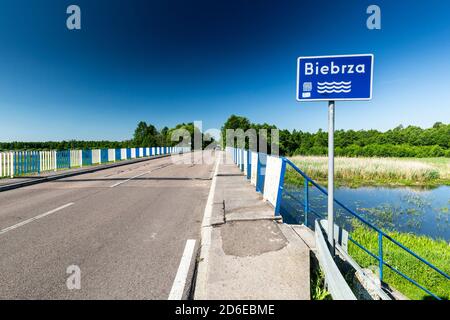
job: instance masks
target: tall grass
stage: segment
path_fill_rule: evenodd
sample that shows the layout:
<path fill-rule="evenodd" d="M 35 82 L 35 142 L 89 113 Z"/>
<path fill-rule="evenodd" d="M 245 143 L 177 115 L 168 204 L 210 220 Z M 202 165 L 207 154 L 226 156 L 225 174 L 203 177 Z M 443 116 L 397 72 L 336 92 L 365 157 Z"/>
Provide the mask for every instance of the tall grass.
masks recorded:
<path fill-rule="evenodd" d="M 310 287 L 311 293 L 310 291 L 311 299 L 314 300 L 332 300 L 331 294 L 326 290 L 325 279 L 324 272 L 319 269 L 314 271 L 313 271 L 310 278 Z"/>
<path fill-rule="evenodd" d="M 441 298 L 446 300 L 450 300 L 450 281 L 402 249 L 386 239 L 383 242 L 384 259 L 388 263 L 414 280 Z M 387 233 L 392 237 L 420 256 L 433 264 L 445 273 L 450 274 L 450 248 L 448 243 L 443 240 L 434 240 L 428 237 L 415 235 L 407 233 L 391 232 Z M 399 291 L 410 299 L 419 300 L 432 298 L 428 294 L 385 266 L 383 269 L 384 281 L 385 282 Z M 378 236 L 376 232 L 360 225 L 356 225 L 351 235 L 357 242 L 361 244 L 374 254 L 378 253 Z M 363 268 L 370 268 L 377 272 L 378 268 L 378 262 L 350 241 L 349 243 L 349 253 Z"/>
<path fill-rule="evenodd" d="M 355 158 L 337 157 L 335 160 L 335 179 L 337 184 L 344 185 L 416 185 L 441 184 L 450 184 L 450 159 L 445 159 L 446 163 L 436 163 L 429 160 L 415 159 L 383 158 Z M 309 156 L 295 156 L 290 159 L 302 170 L 312 178 L 321 182 L 326 182 L 327 179 L 328 167 L 327 157 Z"/>

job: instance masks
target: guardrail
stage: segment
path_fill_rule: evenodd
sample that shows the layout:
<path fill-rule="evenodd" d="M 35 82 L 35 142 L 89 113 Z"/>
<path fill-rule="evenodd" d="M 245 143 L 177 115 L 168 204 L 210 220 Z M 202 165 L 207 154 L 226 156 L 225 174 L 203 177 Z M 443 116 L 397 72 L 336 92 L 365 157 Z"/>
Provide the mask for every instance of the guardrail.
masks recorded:
<path fill-rule="evenodd" d="M 0 178 L 21 176 L 49 171 L 55 171 L 81 167 L 136 158 L 148 157 L 156 155 L 172 154 L 176 153 L 187 152 L 189 148 L 183 147 L 140 147 L 138 148 L 97 149 L 71 150 L 29 151 L 18 151 L 0 152 Z"/>
<path fill-rule="evenodd" d="M 227 146 L 226 151 L 236 164 L 247 177 L 255 187 L 257 191 L 263 194 L 264 199 L 266 200 L 274 206 L 276 214 L 279 215 L 279 202 L 281 198 L 279 185 L 283 182 L 285 165 L 281 158 L 262 153 L 258 153 L 246 150 L 228 147 Z"/>
<path fill-rule="evenodd" d="M 318 254 L 317 254 L 320 266 L 325 276 L 325 280 L 327 285 L 327 289 L 330 293 L 334 301 L 335 300 L 357 300 L 356 297 L 347 283 L 344 277 L 341 273 L 334 260 L 334 258 L 329 249 L 328 242 L 322 229 L 322 223 L 316 218 L 315 225 L 315 241 Z"/>
<path fill-rule="evenodd" d="M 328 195 L 326 190 L 297 167 L 293 162 L 286 158 L 267 155 L 246 150 L 227 147 L 227 152 L 232 156 L 235 163 L 246 173 L 252 184 L 256 186 L 256 191 L 263 193 L 264 198 L 268 200 L 274 207 L 276 215 L 281 215 L 284 222 L 295 224 L 303 224 L 314 229 L 315 220 L 326 218 L 327 206 L 326 199 Z M 351 229 L 352 218 L 377 234 L 378 250 L 374 253 L 360 243 L 349 234 L 348 239 L 361 250 L 377 261 L 380 283 L 384 283 L 384 266 L 411 284 L 436 299 L 441 300 L 440 297 L 389 262 L 383 249 L 389 243 L 399 248 L 438 275 L 445 281 L 450 281 L 450 276 L 434 265 L 414 252 L 360 215 L 336 199 L 333 199 L 336 205 L 335 212 L 335 223 L 346 229 Z M 301 176 L 303 183 L 299 184 L 297 179 L 293 179 L 293 173 Z M 315 219 L 309 219 L 312 214 Z M 273 185 L 276 180 L 278 185 Z"/>

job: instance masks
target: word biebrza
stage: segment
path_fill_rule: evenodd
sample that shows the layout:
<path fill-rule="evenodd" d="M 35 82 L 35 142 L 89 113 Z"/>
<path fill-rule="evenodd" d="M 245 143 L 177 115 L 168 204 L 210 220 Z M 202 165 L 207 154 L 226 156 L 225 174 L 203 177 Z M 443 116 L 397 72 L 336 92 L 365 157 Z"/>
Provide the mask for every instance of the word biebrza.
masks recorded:
<path fill-rule="evenodd" d="M 320 66 L 318 61 L 315 64 L 308 62 L 305 63 L 305 75 L 311 75 L 315 74 L 317 75 L 321 74 L 325 75 L 330 74 L 352 74 L 357 73 L 361 74 L 365 73 L 365 64 L 359 64 L 355 66 L 354 64 L 343 65 L 339 66 L 340 65 L 335 65 L 333 60 L 330 65 L 324 65 Z"/>

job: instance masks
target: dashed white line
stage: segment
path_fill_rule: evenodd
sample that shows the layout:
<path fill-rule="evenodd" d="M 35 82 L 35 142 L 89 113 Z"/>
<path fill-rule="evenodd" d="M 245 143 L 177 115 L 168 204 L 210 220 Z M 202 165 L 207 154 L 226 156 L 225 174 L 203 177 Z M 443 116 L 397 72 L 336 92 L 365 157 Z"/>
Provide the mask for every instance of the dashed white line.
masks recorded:
<path fill-rule="evenodd" d="M 16 224 L 6 228 L 0 230 L 0 235 L 25 225 L 31 222 L 42 218 L 46 216 L 50 215 L 66 208 L 73 205 L 75 203 L 69 203 L 67 204 L 66 204 L 57 208 L 47 212 L 36 216 L 32 218 L 28 219 Z"/>
<path fill-rule="evenodd" d="M 128 179 L 117 183 L 110 186 L 110 188 L 112 188 L 118 186 L 131 180 L 136 178 L 147 174 L 152 172 L 153 171 L 149 171 L 142 173 L 132 177 Z"/>
<path fill-rule="evenodd" d="M 169 295 L 168 300 L 181 300 L 183 295 L 184 290 L 188 274 L 192 258 L 195 246 L 196 240 L 188 239 L 180 262 L 178 270 Z"/>
<path fill-rule="evenodd" d="M 134 179 L 139 177 L 153 172 L 161 169 L 165 168 L 174 164 L 176 164 L 176 162 L 174 163 L 170 163 L 154 168 L 153 169 L 143 173 L 139 174 L 128 179 L 114 184 L 109 187 L 112 188 L 120 185 Z"/>

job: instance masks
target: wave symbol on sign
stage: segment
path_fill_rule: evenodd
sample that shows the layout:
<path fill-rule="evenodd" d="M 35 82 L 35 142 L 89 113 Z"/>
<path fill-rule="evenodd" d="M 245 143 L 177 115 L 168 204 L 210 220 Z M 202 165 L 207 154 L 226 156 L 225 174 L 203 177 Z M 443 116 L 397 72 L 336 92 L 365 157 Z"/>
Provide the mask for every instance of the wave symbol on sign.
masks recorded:
<path fill-rule="evenodd" d="M 345 82 L 346 81 L 342 81 L 340 82 L 318 82 L 317 85 L 317 92 L 321 94 L 326 93 L 347 93 L 351 92 L 351 81 Z"/>

